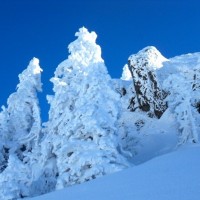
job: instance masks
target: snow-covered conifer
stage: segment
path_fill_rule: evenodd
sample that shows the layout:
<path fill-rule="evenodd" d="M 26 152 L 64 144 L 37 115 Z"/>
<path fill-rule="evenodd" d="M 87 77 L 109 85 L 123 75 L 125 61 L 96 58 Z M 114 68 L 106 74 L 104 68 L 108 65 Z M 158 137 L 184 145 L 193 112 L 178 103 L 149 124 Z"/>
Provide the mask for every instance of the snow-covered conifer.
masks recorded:
<path fill-rule="evenodd" d="M 32 148 L 38 141 L 41 129 L 41 123 L 39 103 L 37 97 L 37 92 L 41 90 L 41 72 L 42 70 L 39 65 L 39 61 L 37 58 L 33 58 L 30 62 L 28 66 L 19 76 L 20 83 L 17 86 L 17 91 L 9 96 L 7 103 L 8 105 L 7 109 L 8 115 L 8 132 L 12 145 L 8 148 L 16 148 L 12 151 L 19 151 L 18 153 L 25 151 L 30 151 Z"/>
<path fill-rule="evenodd" d="M 59 65 L 55 72 L 55 76 L 50 80 L 53 82 L 55 95 L 47 97 L 50 103 L 49 120 L 47 124 L 47 134 L 52 135 L 53 141 L 53 152 L 57 157 L 58 177 L 57 188 L 61 188 L 70 185 L 87 181 L 103 175 L 117 171 L 125 167 L 127 164 L 118 151 L 118 145 L 116 125 L 119 113 L 119 97 L 112 87 L 110 81 L 110 77 L 107 72 L 103 59 L 101 57 L 101 49 L 96 43 L 96 39 L 97 35 L 93 32 L 89 33 L 86 28 L 82 28 L 75 34 L 78 38 L 69 45 L 69 57 Z"/>
<path fill-rule="evenodd" d="M 174 113 L 176 116 L 177 121 L 179 125 L 179 130 L 180 134 L 179 139 L 179 145 L 181 145 L 187 142 L 192 142 L 197 143 L 198 141 L 197 121 L 194 116 L 198 116 L 197 111 L 193 105 L 192 107 L 192 105 L 196 98 L 193 90 L 194 81 L 193 83 L 194 72 L 193 70 L 186 67 L 183 67 L 179 69 L 181 73 L 171 75 L 165 80 L 164 85 L 166 89 L 170 92 L 170 95 L 167 97 L 168 103 L 172 113 Z"/>
<path fill-rule="evenodd" d="M 31 170 L 29 165 L 25 165 L 16 155 L 17 154 L 10 154 L 9 156 L 7 168 L 0 174 L 0 199 L 3 200 L 13 200 L 23 198 L 30 196 L 29 189 L 32 180 L 31 177 Z"/>
<path fill-rule="evenodd" d="M 38 159 L 37 155 L 33 155 L 34 150 L 37 148 L 41 130 L 41 124 L 39 104 L 37 97 L 37 92 L 41 90 L 41 72 L 42 70 L 39 65 L 39 59 L 33 58 L 30 62 L 28 66 L 19 76 L 20 83 L 17 86 L 17 91 L 9 96 L 7 103 L 8 104 L 7 108 L 3 107 L 3 109 L 0 115 L 0 126 L 1 148 L 1 152 L 3 152 L 3 159 L 1 162 L 2 167 L 0 177 L 0 196 L 2 200 L 22 198 L 30 195 L 32 178 L 32 171 L 34 171 L 32 164 L 32 161 Z"/>
<path fill-rule="evenodd" d="M 200 60 L 199 58 L 199 63 L 197 65 L 193 70 L 193 78 L 192 89 L 195 97 L 196 97 L 200 96 Z M 193 100 L 193 104 L 196 108 L 199 113 L 200 113 L 200 98 L 194 98 Z"/>
<path fill-rule="evenodd" d="M 8 132 L 8 122 L 9 116 L 7 111 L 5 107 L 3 105 L 2 107 L 2 111 L 0 113 L 0 173 L 7 167 L 8 155 L 9 138 L 8 135 L 9 135 Z"/>

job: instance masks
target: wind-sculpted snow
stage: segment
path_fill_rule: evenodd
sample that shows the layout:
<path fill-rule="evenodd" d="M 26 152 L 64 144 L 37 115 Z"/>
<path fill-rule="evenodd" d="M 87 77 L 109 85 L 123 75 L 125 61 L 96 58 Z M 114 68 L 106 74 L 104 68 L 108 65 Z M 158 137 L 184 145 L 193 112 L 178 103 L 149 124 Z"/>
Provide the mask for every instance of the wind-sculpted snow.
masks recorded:
<path fill-rule="evenodd" d="M 121 79 L 112 79 L 108 73 L 104 61 L 101 56 L 101 48 L 96 43 L 97 35 L 83 27 L 74 35 L 78 38 L 68 45 L 69 53 L 68 58 L 59 64 L 55 71 L 54 75 L 50 80 L 53 84 L 53 95 L 48 95 L 47 100 L 50 105 L 48 121 L 41 125 L 40 108 L 37 93 L 42 90 L 41 75 L 42 70 L 39 65 L 39 60 L 33 57 L 27 68 L 20 74 L 16 92 L 10 95 L 7 102 L 8 106 L 3 106 L 0 115 L 0 200 L 12 200 L 36 196 L 60 189 L 92 180 L 105 175 L 120 171 L 132 166 L 131 173 L 122 172 L 123 178 L 116 174 L 106 184 L 106 179 L 99 179 L 98 187 L 92 185 L 92 181 L 83 187 L 85 192 L 91 187 L 90 193 L 78 193 L 75 188 L 83 188 L 78 186 L 65 191 L 44 196 L 50 199 L 55 199 L 54 194 L 65 194 L 71 199 L 84 199 L 86 195 L 94 199 L 189 199 L 189 193 L 185 189 L 185 178 L 177 182 L 179 176 L 188 178 L 191 172 L 189 167 L 186 173 L 179 170 L 189 160 L 183 159 L 177 162 L 178 156 L 190 156 L 195 152 L 192 146 L 199 142 L 200 124 L 200 53 L 189 54 L 167 59 L 154 47 L 147 47 L 135 54 L 129 56 L 128 63 L 124 65 Z M 139 165 L 153 158 L 177 150 L 171 161 L 165 156 L 153 164 Z M 169 196 L 168 188 L 171 192 L 170 180 L 183 185 L 180 196 L 177 188 L 175 195 Z M 168 164 L 173 161 L 169 175 L 179 175 L 174 179 L 169 179 L 165 173 L 167 169 L 164 164 Z M 182 154 L 177 151 L 189 142 L 191 146 L 190 153 Z M 191 187 L 189 191 L 193 194 L 190 199 L 194 200 L 199 192 Z M 150 175 L 162 169 L 156 177 Z M 165 186 L 161 184 L 165 177 L 166 179 Z M 106 194 L 98 189 L 102 187 Z M 131 188 L 125 185 L 131 183 Z M 122 184 L 115 184 L 122 180 Z M 121 188 L 125 192 L 120 192 Z M 117 193 L 112 192 L 117 189 Z M 109 189 L 110 185 L 114 186 Z M 191 162 L 195 163 L 195 159 Z"/>

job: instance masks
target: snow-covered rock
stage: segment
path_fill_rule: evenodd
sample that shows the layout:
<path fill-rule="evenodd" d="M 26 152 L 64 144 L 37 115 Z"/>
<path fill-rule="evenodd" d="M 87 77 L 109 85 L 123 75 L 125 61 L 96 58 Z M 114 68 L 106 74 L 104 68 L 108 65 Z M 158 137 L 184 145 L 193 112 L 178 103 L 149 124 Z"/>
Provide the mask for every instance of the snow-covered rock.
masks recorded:
<path fill-rule="evenodd" d="M 156 117 L 160 118 L 166 109 L 167 108 L 166 101 L 165 103 L 164 99 L 166 96 L 165 92 L 160 88 L 159 82 L 156 75 L 156 69 L 160 68 L 167 59 L 163 57 L 159 51 L 154 47 L 147 47 L 140 51 L 136 54 L 130 56 L 128 60 L 128 66 L 132 76 L 133 80 L 135 96 L 131 98 L 130 105 L 132 111 L 136 110 L 138 108 L 143 111 L 147 112 L 150 117 L 156 116 Z"/>

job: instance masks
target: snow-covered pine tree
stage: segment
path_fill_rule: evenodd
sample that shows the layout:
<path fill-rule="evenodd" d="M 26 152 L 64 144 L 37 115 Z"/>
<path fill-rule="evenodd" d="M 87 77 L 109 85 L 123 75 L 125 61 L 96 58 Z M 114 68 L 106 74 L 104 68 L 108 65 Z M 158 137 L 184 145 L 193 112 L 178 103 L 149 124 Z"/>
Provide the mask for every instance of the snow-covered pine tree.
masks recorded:
<path fill-rule="evenodd" d="M 163 113 L 166 109 L 167 107 L 165 102 L 164 99 L 166 96 L 164 92 L 160 87 L 157 79 L 155 70 L 161 67 L 163 62 L 167 60 L 167 59 L 162 56 L 158 50 L 154 47 L 150 46 L 151 47 L 147 47 L 140 51 L 136 54 L 130 56 L 128 60 L 128 65 L 131 72 L 133 78 L 133 82 L 136 95 L 136 99 L 135 97 L 131 99 L 130 103 L 130 107 L 134 110 L 136 109 L 134 105 L 139 105 L 139 109 L 143 111 L 148 112 L 150 116 L 155 116 L 159 118 L 160 118 Z"/>
<path fill-rule="evenodd" d="M 17 91 L 9 96 L 7 103 L 8 105 L 7 110 L 9 118 L 8 119 L 8 130 L 11 144 L 8 148 L 18 153 L 19 158 L 21 159 L 21 153 L 31 151 L 32 147 L 37 144 L 38 140 L 40 136 L 41 127 L 41 123 L 39 103 L 37 96 L 37 92 L 41 92 L 41 72 L 42 70 L 39 65 L 39 61 L 37 58 L 33 58 L 30 62 L 28 66 L 19 76 L 20 83 L 17 86 Z"/>
<path fill-rule="evenodd" d="M 2 107 L 2 111 L 0 113 L 0 173 L 7 167 L 8 157 L 8 155 L 9 157 L 8 152 L 9 154 L 8 149 L 7 141 L 9 141 L 8 134 L 8 117 L 9 119 L 8 113 L 5 107 L 3 105 Z"/>
<path fill-rule="evenodd" d="M 96 43 L 97 34 L 93 32 L 89 33 L 86 28 L 82 28 L 75 34 L 78 38 L 69 45 L 69 57 L 58 66 L 55 72 L 55 76 L 50 80 L 53 82 L 55 95 L 47 97 L 50 104 L 49 119 L 46 130 L 53 140 L 53 147 L 52 152 L 56 158 L 58 170 L 58 175 L 57 188 L 63 188 L 63 187 L 87 181 L 103 175 L 117 171 L 122 169 L 128 165 L 124 158 L 118 153 L 118 143 L 116 125 L 119 113 L 119 97 L 110 84 L 111 79 L 107 72 L 103 59 L 101 57 L 101 49 Z"/>
<path fill-rule="evenodd" d="M 190 69 L 186 67 L 179 68 L 180 72 L 181 73 L 170 75 L 164 82 L 164 86 L 170 93 L 170 94 L 167 98 L 169 106 L 171 110 L 171 112 L 175 114 L 179 127 L 180 133 L 178 146 L 188 142 L 198 143 L 198 133 L 197 129 L 198 125 L 196 123 L 200 124 L 196 118 L 195 120 L 195 116 L 198 116 L 197 111 L 193 105 L 193 101 L 194 103 L 196 99 L 196 96 L 194 92 L 194 86 L 193 88 L 194 83 L 193 76 L 194 78 L 194 73 L 193 69 Z"/>
<path fill-rule="evenodd" d="M 196 95 L 196 97 L 200 96 L 200 58 L 199 60 L 199 64 L 197 64 L 197 65 L 193 70 L 193 80 L 192 89 L 195 97 Z M 200 113 L 200 98 L 194 98 L 193 103 L 193 104 L 196 108 L 199 113 Z"/>
<path fill-rule="evenodd" d="M 32 180 L 31 174 L 32 175 L 30 166 L 25 164 L 20 160 L 18 158 L 16 154 L 10 154 L 9 157 L 7 167 L 0 175 L 0 199 L 3 200 L 14 200 L 24 198 L 30 196 L 30 192 L 29 192 Z"/>
<path fill-rule="evenodd" d="M 0 175 L 0 189 L 1 199 L 4 200 L 22 198 L 30 195 L 29 192 L 32 180 L 32 172 L 31 159 L 38 160 L 37 156 L 33 155 L 34 148 L 37 148 L 38 142 L 40 136 L 41 126 L 40 111 L 38 103 L 37 94 L 38 91 L 41 91 L 41 72 L 42 70 L 39 65 L 39 61 L 37 58 L 33 58 L 30 62 L 28 66 L 19 76 L 20 83 L 17 86 L 17 91 L 9 96 L 7 103 L 8 107 L 7 108 L 3 107 L 3 111 L 0 113 L 0 117 L 1 121 L 0 124 L 1 138 L 3 138 L 3 149 L 5 153 L 4 156 L 6 163 L 3 171 Z"/>

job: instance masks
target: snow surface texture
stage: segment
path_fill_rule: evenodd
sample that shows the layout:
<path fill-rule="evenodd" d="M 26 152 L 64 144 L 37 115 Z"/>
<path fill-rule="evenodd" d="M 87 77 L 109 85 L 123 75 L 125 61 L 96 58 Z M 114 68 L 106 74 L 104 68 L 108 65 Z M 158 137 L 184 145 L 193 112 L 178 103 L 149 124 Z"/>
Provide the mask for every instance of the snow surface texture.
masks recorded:
<path fill-rule="evenodd" d="M 48 199 L 54 199 L 56 195 L 65 195 L 72 199 L 134 199 L 194 199 L 199 196 L 197 188 L 200 181 L 199 176 L 193 177 L 197 170 L 196 166 L 186 164 L 190 162 L 200 166 L 195 152 L 199 153 L 200 113 L 200 53 L 189 54 L 167 59 L 154 47 L 147 47 L 129 57 L 128 62 L 124 67 L 121 79 L 111 79 L 101 56 L 101 48 L 96 43 L 97 35 L 83 27 L 76 33 L 77 39 L 68 46 L 69 50 L 69 57 L 59 64 L 51 80 L 53 84 L 53 95 L 48 95 L 47 99 L 50 105 L 49 120 L 41 126 L 40 109 L 36 93 L 41 91 L 41 74 L 42 70 L 39 65 L 39 60 L 34 57 L 27 68 L 19 76 L 19 83 L 17 87 L 17 91 L 8 98 L 7 107 L 3 106 L 0 115 L 0 200 L 12 200 L 36 196 L 67 187 L 89 181 L 92 182 L 79 186 L 75 186 L 57 193 L 49 194 Z M 131 167 L 132 168 L 109 177 L 105 177 L 94 182 L 90 180 Z M 177 186 L 171 197 L 167 198 L 173 186 L 169 182 Z M 151 159 L 173 151 L 177 152 L 146 162 Z M 191 187 L 186 191 L 187 177 Z M 181 150 L 190 143 L 190 148 Z M 193 194 L 192 198 L 188 198 L 189 192 Z M 81 198 L 77 192 L 80 191 Z"/>
<path fill-rule="evenodd" d="M 184 147 L 178 151 L 158 157 L 148 162 L 124 171 L 100 178 L 96 180 L 59 191 L 35 198 L 32 200 L 63 200 L 67 199 L 74 200 L 105 200 L 110 199 L 121 200 L 123 199 L 130 200 L 134 199 L 141 200 L 199 200 L 200 196 L 200 175 L 199 171 L 200 167 L 200 158 L 199 160 L 200 148 L 198 145 Z"/>

